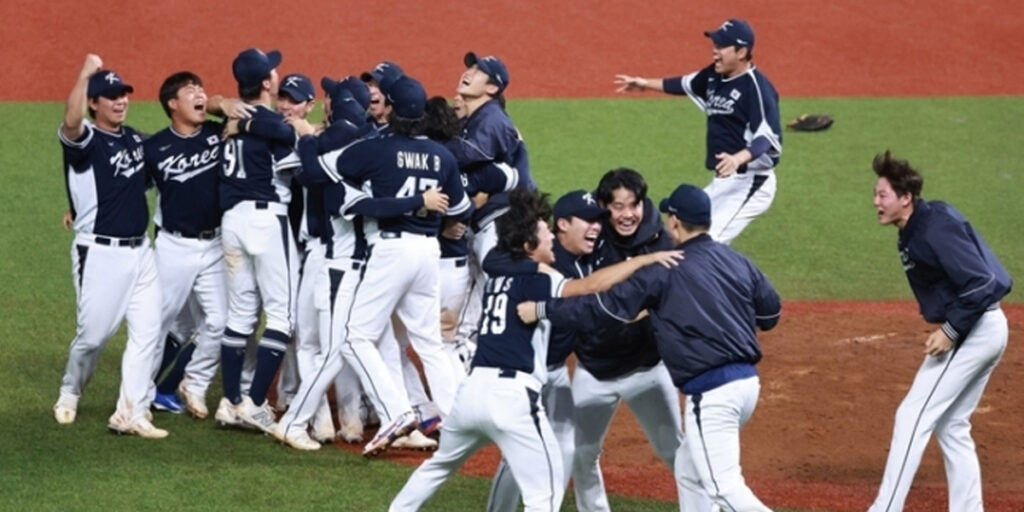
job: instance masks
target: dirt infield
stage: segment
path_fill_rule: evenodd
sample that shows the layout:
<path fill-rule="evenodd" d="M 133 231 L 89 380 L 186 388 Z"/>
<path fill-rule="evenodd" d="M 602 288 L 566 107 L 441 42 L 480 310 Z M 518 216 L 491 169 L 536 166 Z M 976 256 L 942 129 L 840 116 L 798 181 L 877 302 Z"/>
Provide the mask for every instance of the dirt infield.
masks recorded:
<path fill-rule="evenodd" d="M 1024 53 L 1018 3 L 1012 0 L 860 1 L 739 0 L 725 4 L 660 0 L 645 2 L 602 2 L 598 12 L 588 3 L 497 0 L 468 16 L 456 1 L 410 2 L 397 12 L 387 4 L 311 1 L 297 7 L 267 0 L 212 2 L 7 1 L 0 3 L 0 14 L 7 22 L 0 36 L 0 53 L 8 70 L 0 101 L 61 100 L 74 81 L 86 51 L 98 53 L 136 87 L 136 98 L 154 99 L 162 77 L 179 69 L 191 69 L 205 77 L 209 91 L 233 94 L 229 63 L 237 52 L 249 45 L 283 50 L 282 72 L 300 71 L 314 77 L 358 73 L 386 57 L 399 63 L 435 94 L 451 94 L 466 50 L 502 55 L 511 70 L 510 98 L 609 96 L 616 72 L 670 76 L 706 65 L 711 51 L 701 33 L 733 15 L 748 18 L 757 31 L 756 60 L 786 96 L 898 96 L 1024 94 L 1024 72 L 1004 59 Z M 906 303 L 787 303 L 781 325 L 763 337 L 762 394 L 758 409 L 742 436 L 744 472 L 755 492 L 772 506 L 862 511 L 871 502 L 883 469 L 894 412 L 921 360 L 922 343 L 930 329 Z M 987 510 L 1024 510 L 1024 465 L 1019 434 L 1024 423 L 1024 396 L 1012 385 L 1024 379 L 1024 352 L 1015 348 L 1024 333 L 1024 307 L 1010 307 L 1011 344 L 974 417 L 974 431 L 983 470 Z M 631 415 L 619 412 L 606 442 L 603 467 L 609 492 L 667 500 L 675 499 L 671 476 L 654 455 Z M 926 455 L 906 510 L 945 510 L 944 479 L 940 454 L 932 447 Z M 496 466 L 497 454 L 491 447 L 470 461 L 467 472 L 488 477 Z M 388 453 L 386 457 L 416 463 L 423 457 Z"/>

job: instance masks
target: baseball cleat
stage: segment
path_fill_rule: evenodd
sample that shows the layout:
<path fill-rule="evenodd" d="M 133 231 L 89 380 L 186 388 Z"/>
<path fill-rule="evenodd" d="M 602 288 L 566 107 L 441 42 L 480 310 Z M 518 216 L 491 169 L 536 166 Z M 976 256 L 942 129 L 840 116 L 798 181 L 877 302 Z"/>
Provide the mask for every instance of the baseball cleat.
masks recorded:
<path fill-rule="evenodd" d="M 259 406 L 255 405 L 249 396 L 243 394 L 242 402 L 235 407 L 235 412 L 236 416 L 241 423 L 262 431 L 271 435 L 276 424 L 276 418 L 272 410 L 267 402 Z"/>
<path fill-rule="evenodd" d="M 148 439 L 161 439 L 168 436 L 168 431 L 154 426 L 149 420 L 142 418 L 129 425 L 116 411 L 108 420 L 108 429 L 117 434 L 122 435 L 134 435 Z"/>
<path fill-rule="evenodd" d="M 415 415 L 411 410 L 397 417 L 386 426 L 381 428 L 371 441 L 364 448 L 363 457 L 372 457 L 377 455 L 388 449 L 391 444 L 397 439 L 407 435 L 417 427 Z"/>
<path fill-rule="evenodd" d="M 175 393 L 161 393 L 157 392 L 152 403 L 152 408 L 158 411 L 165 411 L 174 414 L 182 414 L 185 410 L 185 406 Z"/>
<path fill-rule="evenodd" d="M 77 398 L 62 394 L 53 407 L 54 417 L 58 424 L 65 425 L 71 424 L 75 421 L 77 413 Z"/>
<path fill-rule="evenodd" d="M 364 439 L 364 427 L 360 421 L 343 422 L 338 432 L 337 437 L 349 444 L 362 443 Z"/>
<path fill-rule="evenodd" d="M 412 430 L 408 435 L 400 437 L 391 444 L 391 448 L 396 449 L 400 449 L 420 451 L 433 451 L 437 449 L 439 443 L 435 440 L 427 437 L 418 430 Z"/>
<path fill-rule="evenodd" d="M 314 415 L 312 423 L 312 438 L 321 443 L 328 444 L 333 443 L 336 435 L 334 425 L 329 406 L 325 402 L 323 407 Z"/>
<path fill-rule="evenodd" d="M 194 417 L 198 419 L 204 419 L 208 416 L 209 412 L 205 402 L 205 397 L 200 395 L 189 392 L 186 387 L 186 379 L 179 386 L 178 393 L 184 403 L 186 410 Z"/>
<path fill-rule="evenodd" d="M 245 427 L 237 417 L 236 406 L 231 403 L 229 399 L 223 397 L 220 401 L 214 417 L 216 423 L 224 427 Z"/>
<path fill-rule="evenodd" d="M 425 436 L 431 436 L 440 430 L 443 422 L 440 416 L 433 416 L 420 422 L 418 431 L 422 433 Z"/>
<path fill-rule="evenodd" d="M 321 449 L 321 443 L 311 438 L 303 428 L 294 428 L 290 429 L 284 424 L 279 423 L 272 429 L 272 435 L 280 442 L 298 450 L 309 451 L 313 451 Z"/>

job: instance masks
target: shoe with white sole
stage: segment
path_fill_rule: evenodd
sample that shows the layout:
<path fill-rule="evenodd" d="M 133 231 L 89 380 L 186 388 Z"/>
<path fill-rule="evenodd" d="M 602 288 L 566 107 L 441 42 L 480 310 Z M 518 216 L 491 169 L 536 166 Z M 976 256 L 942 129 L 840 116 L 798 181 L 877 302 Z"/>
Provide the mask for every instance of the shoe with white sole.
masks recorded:
<path fill-rule="evenodd" d="M 272 434 L 278 441 L 291 447 L 299 450 L 308 451 L 313 451 L 321 449 L 322 445 L 318 442 L 309 436 L 305 429 L 297 426 L 290 429 L 282 423 L 278 423 L 273 429 Z"/>
<path fill-rule="evenodd" d="M 342 440 L 349 444 L 362 443 L 364 440 L 364 428 L 362 422 L 357 420 L 358 421 L 346 421 L 342 423 L 337 435 L 338 439 Z"/>
<path fill-rule="evenodd" d="M 77 408 L 78 398 L 70 395 L 64 395 L 63 393 L 53 407 L 54 417 L 58 424 L 65 425 L 71 424 L 75 421 L 77 414 Z"/>
<path fill-rule="evenodd" d="M 364 448 L 363 456 L 368 457 L 373 457 L 386 450 L 393 442 L 399 438 L 407 435 L 416 428 L 417 424 L 415 415 L 411 410 L 400 415 L 393 420 L 386 426 L 382 427 L 374 437 Z"/>
<path fill-rule="evenodd" d="M 312 431 L 312 438 L 318 442 L 326 444 L 333 443 L 336 434 L 332 417 L 331 418 L 330 408 L 326 405 L 314 415 L 311 427 Z"/>
<path fill-rule="evenodd" d="M 391 445 L 391 449 L 400 449 L 420 451 L 433 451 L 437 449 L 438 445 L 437 441 L 426 436 L 419 430 L 413 430 L 407 435 L 396 439 Z"/>
<path fill-rule="evenodd" d="M 205 396 L 189 392 L 186 386 L 187 380 L 183 380 L 179 386 L 178 393 L 186 409 L 191 415 L 197 419 L 205 419 L 209 413 L 205 400 Z"/>
<path fill-rule="evenodd" d="M 221 426 L 226 427 L 246 427 L 238 418 L 235 405 L 231 403 L 229 399 L 224 396 L 220 401 L 214 417 L 215 422 Z"/>
<path fill-rule="evenodd" d="M 235 407 L 235 412 L 239 421 L 244 424 L 272 435 L 276 422 L 276 418 L 272 409 L 266 401 L 261 405 L 257 406 L 248 395 L 243 395 L 242 402 Z"/>
<path fill-rule="evenodd" d="M 169 412 L 173 414 L 182 414 L 185 410 L 185 406 L 175 393 L 163 393 L 157 392 L 152 403 L 152 408 L 158 411 L 162 411 Z"/>
<path fill-rule="evenodd" d="M 115 412 L 108 420 L 108 429 L 120 435 L 133 435 L 148 439 L 161 439 L 168 436 L 168 431 L 154 426 L 149 420 L 142 418 L 132 423 L 127 422 L 120 414 Z"/>

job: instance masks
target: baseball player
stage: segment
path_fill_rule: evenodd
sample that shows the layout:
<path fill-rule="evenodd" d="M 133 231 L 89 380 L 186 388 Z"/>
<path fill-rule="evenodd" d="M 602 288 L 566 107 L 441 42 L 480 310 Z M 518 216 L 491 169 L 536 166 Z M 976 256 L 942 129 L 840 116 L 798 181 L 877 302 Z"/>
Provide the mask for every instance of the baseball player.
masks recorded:
<path fill-rule="evenodd" d="M 675 457 L 675 477 L 688 492 L 680 494 L 681 511 L 708 510 L 698 482 L 718 507 L 730 511 L 769 511 L 747 487 L 740 472 L 739 431 L 754 411 L 760 387 L 755 365 L 762 357 L 755 333 L 755 325 L 765 331 L 777 324 L 781 309 L 779 297 L 765 276 L 747 258 L 723 244 L 713 241 L 707 233 L 711 221 L 710 201 L 705 191 L 684 183 L 660 203 L 662 213 L 668 213 L 666 228 L 686 256 L 685 263 L 670 269 L 654 267 L 641 270 L 625 282 L 600 295 L 573 300 L 548 301 L 545 308 L 523 303 L 518 307 L 524 321 L 547 317 L 554 325 L 576 325 L 593 331 L 634 320 L 643 310 L 648 310 L 658 347 L 674 383 L 686 397 L 685 424 L 687 434 Z"/>
<path fill-rule="evenodd" d="M 487 258 L 499 253 L 509 262 L 502 272 L 493 272 L 487 282 L 477 348 L 469 375 L 459 388 L 454 408 L 443 423 L 439 450 L 416 470 L 391 504 L 391 512 L 418 510 L 433 494 L 472 454 L 489 441 L 497 443 L 522 493 L 525 511 L 557 511 L 564 493 L 563 465 L 559 446 L 540 399 L 542 386 L 547 382 L 548 324 L 526 325 L 516 316 L 516 305 L 523 301 L 594 293 L 624 279 L 642 266 L 656 262 L 668 265 L 679 257 L 678 253 L 664 253 L 639 257 L 583 279 L 567 281 L 547 265 L 554 263 L 553 238 L 546 221 L 552 211 L 545 197 L 528 188 L 513 190 L 510 200 L 510 212 L 497 220 L 498 246 Z M 522 265 L 527 261 L 545 264 L 539 271 L 535 265 Z"/>
<path fill-rule="evenodd" d="M 167 437 L 167 431 L 155 427 L 148 418 L 149 392 L 160 349 L 160 284 L 152 251 L 145 233 L 149 217 L 145 194 L 147 180 L 143 168 L 143 142 L 140 134 L 124 124 L 133 87 L 125 83 L 116 72 L 104 69 L 100 56 L 89 54 L 67 99 L 65 113 L 58 134 L 63 150 L 64 170 L 75 235 L 71 250 L 73 277 L 77 303 L 76 334 L 72 341 L 58 399 L 53 408 L 54 417 L 60 425 L 75 422 L 79 398 L 96 367 L 102 349 L 124 319 L 128 324 L 128 338 L 122 358 L 120 390 L 115 412 L 109 419 L 107 427 L 116 432 L 154 439 Z M 90 120 L 84 119 L 88 108 Z"/>
<path fill-rule="evenodd" d="M 489 165 L 502 164 L 516 182 L 511 186 L 537 187 L 530 173 L 527 148 L 518 131 L 504 110 L 504 93 L 509 84 L 509 73 L 504 63 L 495 56 L 478 57 L 474 52 L 468 52 L 463 61 L 467 69 L 461 76 L 456 89 L 459 111 L 464 116 L 461 134 L 445 144 L 455 156 L 463 173 L 469 175 Z M 484 204 L 478 204 L 469 225 L 469 249 L 473 281 L 460 333 L 474 333 L 479 319 L 483 283 L 487 277 L 482 269 L 482 263 L 488 251 L 496 245 L 493 222 L 508 210 L 508 192 L 482 190 L 490 195 Z"/>
<path fill-rule="evenodd" d="M 340 347 L 345 338 L 345 326 L 360 273 L 365 263 L 367 245 L 362 214 L 388 218 L 425 208 L 430 211 L 443 212 L 447 207 L 447 198 L 436 188 L 427 189 L 422 195 L 404 198 L 373 198 L 341 181 L 334 182 L 329 176 L 337 176 L 337 169 L 329 163 L 331 151 L 343 152 L 357 134 L 375 137 L 377 132 L 364 120 L 365 106 L 353 97 L 352 88 L 367 90 L 366 86 L 351 78 L 339 82 L 325 79 L 321 82 L 328 95 L 325 104 L 330 108 L 328 117 L 330 124 L 325 133 L 315 139 L 308 123 L 292 122 L 302 137 L 299 142 L 299 151 L 304 163 L 299 178 L 308 187 L 313 184 L 327 184 L 322 190 L 326 211 L 330 213 L 331 235 L 326 247 L 326 266 L 315 284 L 314 301 L 320 312 L 322 353 L 309 377 L 304 376 L 295 400 L 274 431 L 275 437 L 292 447 L 304 450 L 319 450 L 320 444 L 310 439 L 304 427 L 313 415 L 318 397 L 322 398 L 326 389 L 343 366 Z"/>
<path fill-rule="evenodd" d="M 158 385 L 154 408 L 177 412 L 187 407 L 194 416 L 202 418 L 208 414 L 205 402 L 205 392 L 215 373 L 226 320 L 227 300 L 223 253 L 220 230 L 221 212 L 218 201 L 218 177 L 221 165 L 221 123 L 206 120 L 207 97 L 200 77 L 187 71 L 170 74 L 160 87 L 160 103 L 172 124 L 150 137 L 144 144 L 146 170 L 159 191 L 154 220 L 156 226 L 156 258 L 162 293 L 162 331 L 169 339 L 188 340 L 191 333 L 175 333 L 171 326 L 182 314 L 203 321 L 194 327 L 198 333 L 196 342 L 175 356 L 181 363 Z M 192 316 L 185 306 L 191 296 L 196 301 L 198 315 Z M 185 372 L 193 377 L 186 386 L 178 386 Z M 179 402 L 174 392 L 180 388 L 185 405 Z M 169 358 L 171 350 L 165 350 L 165 362 Z"/>
<path fill-rule="evenodd" d="M 224 254 L 228 279 L 228 320 L 222 344 L 223 382 L 225 397 L 221 400 L 215 418 L 223 424 L 245 424 L 270 433 L 275 423 L 273 413 L 266 402 L 266 394 L 288 344 L 294 324 L 298 257 L 287 214 L 290 174 L 300 163 L 291 146 L 247 133 L 243 133 L 225 140 L 223 150 L 223 172 L 220 183 L 220 204 L 224 212 L 222 222 Z M 250 47 L 235 58 L 232 67 L 242 101 L 258 106 L 252 120 L 278 121 L 286 131 L 282 116 L 268 108 L 279 84 L 276 68 L 282 59 L 278 50 L 266 53 Z M 257 368 L 248 395 L 243 395 L 239 384 L 245 344 L 257 319 L 261 298 L 267 324 L 259 343 Z"/>
<path fill-rule="evenodd" d="M 686 75 L 659 79 L 617 74 L 616 83 L 620 85 L 618 92 L 656 90 L 677 95 L 688 95 L 707 116 L 707 140 L 706 168 L 715 172 L 715 176 L 705 190 L 711 198 L 712 208 L 711 237 L 728 245 L 755 219 L 770 207 L 776 192 L 776 179 L 773 171 L 778 164 L 782 149 L 782 138 L 777 92 L 766 76 L 753 65 L 754 31 L 745 20 L 729 19 L 716 30 L 704 32 L 712 41 L 713 63 L 703 69 Z"/>
<path fill-rule="evenodd" d="M 368 87 L 370 94 L 370 105 L 368 109 L 368 120 L 378 132 L 383 133 L 387 131 L 388 126 L 392 111 L 392 106 L 388 104 L 381 91 L 381 84 L 387 84 L 404 75 L 402 68 L 393 62 L 387 61 L 382 61 L 371 70 L 361 73 L 360 78 Z"/>
<path fill-rule="evenodd" d="M 950 511 L 967 512 L 983 510 L 980 468 L 971 433 L 970 418 L 977 406 L 991 374 L 1003 355 L 1008 341 L 1008 324 L 999 302 L 1012 288 L 1012 281 L 1005 268 L 986 243 L 959 211 L 946 202 L 922 200 L 923 176 L 906 161 L 896 158 L 887 151 L 876 156 L 872 164 L 877 178 L 874 190 L 874 205 L 880 225 L 894 225 L 899 229 L 898 250 L 908 281 L 926 321 L 942 325 L 925 339 L 925 357 L 906 396 L 896 412 L 894 429 L 887 462 L 878 495 L 869 510 L 873 512 L 901 511 L 924 451 L 934 431 L 945 461 Z"/>
<path fill-rule="evenodd" d="M 455 388 L 454 368 L 442 349 L 438 313 L 438 249 L 435 237 L 441 225 L 441 216 L 422 209 L 412 214 L 379 218 L 365 222 L 364 232 L 371 247 L 364 270 L 354 292 L 353 304 L 347 320 L 347 336 L 342 348 L 345 358 L 356 369 L 364 389 L 370 396 L 384 425 L 365 448 L 364 454 L 373 456 L 416 427 L 416 420 L 407 397 L 388 370 L 375 344 L 388 326 L 389 313 L 395 312 L 407 329 L 413 346 L 420 357 L 436 403 L 444 413 L 451 408 Z M 446 215 L 459 215 L 469 210 L 470 204 L 463 191 L 454 159 L 444 147 L 422 136 L 426 94 L 419 82 L 404 75 L 382 91 L 393 108 L 389 134 L 375 139 L 364 139 L 323 156 L 321 160 L 332 172 L 367 187 L 375 198 L 411 198 L 430 188 L 440 188 L 451 199 Z"/>
<path fill-rule="evenodd" d="M 581 511 L 607 511 L 609 506 L 599 462 L 605 436 L 620 402 L 626 403 L 643 429 L 657 455 L 673 471 L 677 450 L 684 440 L 678 396 L 669 374 L 659 355 L 655 333 L 651 319 L 645 319 L 595 334 L 576 332 L 575 351 L 578 363 L 572 384 L 572 394 L 575 404 L 575 453 L 572 469 L 576 501 Z M 597 202 L 608 212 L 594 258 L 587 264 L 568 269 L 567 277 L 584 277 L 596 269 L 643 254 L 673 248 L 675 242 L 663 226 L 661 218 L 647 194 L 647 185 L 642 175 L 632 169 L 620 168 L 606 172 L 597 186 Z M 711 511 L 711 502 L 704 492 L 703 505 L 696 510 Z M 677 491 L 681 496 L 688 491 L 680 484 Z M 700 503 L 701 497 L 688 497 L 687 501 Z"/>

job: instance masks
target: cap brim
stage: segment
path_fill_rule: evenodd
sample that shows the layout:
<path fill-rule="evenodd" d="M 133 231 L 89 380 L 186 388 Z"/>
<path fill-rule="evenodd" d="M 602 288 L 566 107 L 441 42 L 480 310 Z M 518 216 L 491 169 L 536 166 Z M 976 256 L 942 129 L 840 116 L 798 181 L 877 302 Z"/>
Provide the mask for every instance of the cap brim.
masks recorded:
<path fill-rule="evenodd" d="M 133 93 L 134 91 L 133 86 L 127 84 L 123 84 L 119 89 L 112 89 L 103 93 L 97 95 L 96 98 L 101 96 L 110 99 L 116 99 L 126 93 Z"/>
<path fill-rule="evenodd" d="M 277 68 L 280 64 L 282 60 L 282 55 L 280 51 L 276 50 L 272 50 L 266 53 L 267 58 L 270 65 L 272 69 Z"/>
<path fill-rule="evenodd" d="M 669 207 L 669 198 L 665 198 L 660 201 L 659 206 L 659 210 L 663 213 L 671 213 Z"/>
<path fill-rule="evenodd" d="M 477 56 L 474 52 L 467 52 L 464 57 L 464 63 L 467 68 L 471 67 L 474 65 L 478 64 L 479 60 Z"/>
<path fill-rule="evenodd" d="M 324 75 L 321 80 L 320 84 L 325 93 L 331 94 L 338 85 L 338 83 L 332 79 Z"/>
<path fill-rule="evenodd" d="M 364 72 L 360 75 L 360 79 L 364 82 L 379 82 L 379 80 L 370 72 Z"/>
<path fill-rule="evenodd" d="M 291 88 L 279 87 L 279 94 L 285 94 L 297 103 L 300 103 L 311 100 L 310 99 L 307 94 L 297 89 Z"/>

